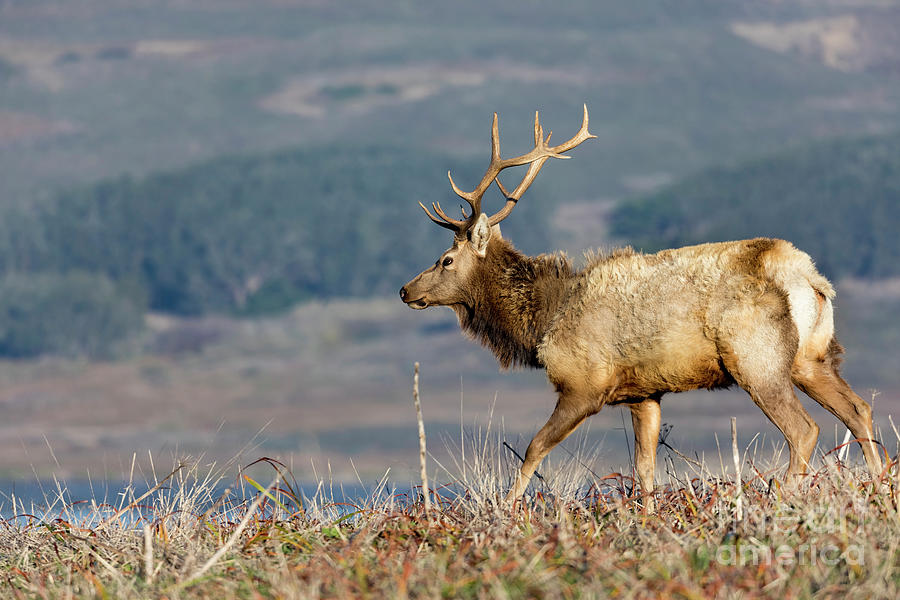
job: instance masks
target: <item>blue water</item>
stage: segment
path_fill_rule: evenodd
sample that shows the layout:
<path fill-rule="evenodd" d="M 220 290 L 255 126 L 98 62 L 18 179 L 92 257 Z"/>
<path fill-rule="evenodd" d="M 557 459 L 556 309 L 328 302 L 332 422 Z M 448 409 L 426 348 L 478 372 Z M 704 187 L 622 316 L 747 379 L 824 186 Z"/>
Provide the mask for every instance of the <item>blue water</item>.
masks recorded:
<path fill-rule="evenodd" d="M 119 507 L 126 506 L 134 499 L 139 498 L 152 487 L 152 483 L 133 483 L 131 491 L 125 481 L 108 481 L 68 480 L 57 483 L 52 480 L 0 480 L 0 519 L 24 524 L 33 517 L 42 522 L 49 522 L 59 518 L 68 521 L 89 518 L 101 520 L 114 514 Z M 377 481 L 370 484 L 348 483 L 318 484 L 309 482 L 297 484 L 305 506 L 328 507 L 329 512 L 349 513 L 366 504 L 376 491 Z M 223 484 L 211 488 L 197 504 L 196 509 L 198 513 L 214 507 L 221 513 L 229 507 L 252 501 L 259 491 L 245 483 L 243 489 L 230 487 L 230 505 L 218 502 L 229 487 Z M 177 497 L 180 483 L 164 484 L 128 512 L 133 521 L 152 520 L 158 516 L 154 507 L 173 503 L 169 499 Z M 412 496 L 407 483 L 405 489 L 386 486 L 379 495 L 381 499 L 394 495 L 401 504 L 409 501 Z M 286 496 L 281 500 L 291 511 L 297 508 Z M 184 492 L 189 495 L 198 484 L 187 483 Z"/>

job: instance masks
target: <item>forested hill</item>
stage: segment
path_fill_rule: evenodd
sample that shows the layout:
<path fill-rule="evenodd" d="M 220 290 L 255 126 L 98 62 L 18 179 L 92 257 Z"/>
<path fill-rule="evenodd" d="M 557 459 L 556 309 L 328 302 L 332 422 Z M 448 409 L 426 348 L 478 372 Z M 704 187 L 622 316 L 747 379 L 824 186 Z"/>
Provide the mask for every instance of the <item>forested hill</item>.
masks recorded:
<path fill-rule="evenodd" d="M 122 178 L 66 190 L 27 211 L 9 211 L 0 224 L 0 355 L 26 356 L 45 352 L 105 354 L 111 340 L 122 339 L 139 327 L 143 307 L 175 314 L 237 313 L 258 314 L 282 309 L 310 298 L 393 295 L 402 283 L 430 264 L 451 241 L 450 234 L 430 224 L 415 202 L 439 200 L 450 211 L 459 203 L 446 182 L 446 169 L 451 165 L 461 184 L 478 180 L 485 163 L 433 152 L 384 146 L 359 147 L 331 146 L 242 157 L 223 158 L 178 171 L 156 174 L 143 179 Z M 648 197 L 621 203 L 611 215 L 611 234 L 645 250 L 709 241 L 757 236 L 782 236 L 811 254 L 827 276 L 888 277 L 900 273 L 900 135 L 882 138 L 832 142 L 793 151 L 737 167 L 707 171 Z M 539 252 L 562 244 L 550 224 L 565 186 L 538 182 L 530 192 L 527 213 L 514 213 L 504 224 L 504 231 L 527 252 Z M 553 163 L 557 176 L 569 165 Z M 34 332 L 55 330 L 56 337 Z"/>
<path fill-rule="evenodd" d="M 6 245 L 22 245 L 6 252 L 6 272 L 45 273 L 87 272 L 110 278 L 125 293 L 159 311 L 181 314 L 216 312 L 257 313 L 280 309 L 305 299 L 393 294 L 400 285 L 428 264 L 451 242 L 448 233 L 430 224 L 416 203 L 440 200 L 448 210 L 460 204 L 445 180 L 449 165 L 462 183 L 479 179 L 484 162 L 389 146 L 357 147 L 333 146 L 242 157 L 222 158 L 179 171 L 157 174 L 141 180 L 123 178 L 65 191 L 40 207 L 31 219 L 5 221 Z M 612 236 L 648 251 L 699 242 L 759 236 L 784 237 L 811 254 L 828 276 L 886 277 L 900 274 L 900 137 L 891 137 L 831 142 L 792 151 L 733 168 L 709 170 L 648 197 L 621 203 L 611 217 Z M 504 231 L 526 251 L 536 252 L 560 246 L 549 223 L 561 194 L 538 183 L 529 193 L 527 214 L 514 215 L 504 223 Z M 569 164 L 552 164 L 556 176 Z"/>
<path fill-rule="evenodd" d="M 900 135 L 828 142 L 790 151 L 732 168 L 715 168 L 668 187 L 657 193 L 618 205 L 612 216 L 611 233 L 647 251 L 693 243 L 760 236 L 784 237 L 812 255 L 820 269 L 830 277 L 854 276 L 876 278 L 900 275 Z"/>
<path fill-rule="evenodd" d="M 416 203 L 440 200 L 446 209 L 456 211 L 459 200 L 450 190 L 445 173 L 450 165 L 462 186 L 479 179 L 485 163 L 395 147 L 346 147 L 332 146 L 245 157 L 223 158 L 175 172 L 153 175 L 142 180 L 116 179 L 62 193 L 42 207 L 33 226 L 41 245 L 20 253 L 19 270 L 61 272 L 84 271 L 105 275 L 130 293 L 140 295 L 153 310 L 182 314 L 214 312 L 257 313 L 280 309 L 309 298 L 319 298 L 392 294 L 413 275 L 429 265 L 452 241 L 449 233 L 431 224 Z M 528 218 L 510 218 L 509 231 L 533 250 L 549 247 L 548 202 L 530 204 Z"/>

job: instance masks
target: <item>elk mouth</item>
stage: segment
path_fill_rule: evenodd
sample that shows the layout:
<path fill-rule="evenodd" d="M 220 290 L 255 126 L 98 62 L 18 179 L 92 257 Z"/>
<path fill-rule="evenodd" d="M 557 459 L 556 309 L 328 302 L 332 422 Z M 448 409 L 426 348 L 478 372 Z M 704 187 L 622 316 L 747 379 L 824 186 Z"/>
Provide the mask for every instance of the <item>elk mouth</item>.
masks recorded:
<path fill-rule="evenodd" d="M 421 298 L 412 301 L 408 301 L 407 304 L 409 307 L 418 310 L 426 309 L 429 305 L 425 298 L 421 296 Z"/>

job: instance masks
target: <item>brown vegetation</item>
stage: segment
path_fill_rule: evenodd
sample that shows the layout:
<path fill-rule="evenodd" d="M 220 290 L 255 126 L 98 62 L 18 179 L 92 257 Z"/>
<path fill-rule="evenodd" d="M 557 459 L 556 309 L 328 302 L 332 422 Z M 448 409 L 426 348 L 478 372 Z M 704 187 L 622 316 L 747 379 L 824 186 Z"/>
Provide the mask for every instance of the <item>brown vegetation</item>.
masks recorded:
<path fill-rule="evenodd" d="M 473 439 L 451 473 L 440 470 L 452 482 L 433 493 L 436 508 L 427 515 L 420 495 L 379 486 L 360 498 L 345 498 L 322 479 L 314 490 L 301 491 L 283 464 L 263 458 L 273 471 L 242 469 L 234 482 L 226 470 L 203 470 L 194 465 L 178 466 L 167 479 L 147 473 L 147 484 L 135 481 L 106 505 L 101 497 L 74 504 L 62 485 L 49 510 L 19 505 L 0 531 L 0 590 L 7 597 L 332 598 L 363 597 L 556 598 L 621 596 L 630 598 L 773 597 L 896 597 L 898 593 L 896 542 L 898 535 L 897 458 L 891 459 L 886 478 L 874 480 L 826 455 L 799 489 L 788 492 L 773 475 L 778 465 L 745 450 L 743 485 L 736 487 L 732 473 L 696 463 L 669 460 L 655 515 L 641 511 L 634 478 L 627 473 L 595 474 L 581 466 L 591 458 L 581 452 L 562 465 L 549 467 L 534 498 L 510 512 L 500 499 L 513 471 L 496 453 L 493 435 Z"/>

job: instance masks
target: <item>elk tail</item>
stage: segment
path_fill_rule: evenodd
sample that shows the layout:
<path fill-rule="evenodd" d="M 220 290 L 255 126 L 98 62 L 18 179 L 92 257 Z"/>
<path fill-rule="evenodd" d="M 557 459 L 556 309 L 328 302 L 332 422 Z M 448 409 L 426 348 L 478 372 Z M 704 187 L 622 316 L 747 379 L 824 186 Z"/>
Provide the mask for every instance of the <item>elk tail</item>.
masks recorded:
<path fill-rule="evenodd" d="M 835 297 L 836 293 L 831 283 L 823 276 L 816 272 L 807 278 L 811 286 L 816 292 L 825 298 L 832 299 Z"/>

